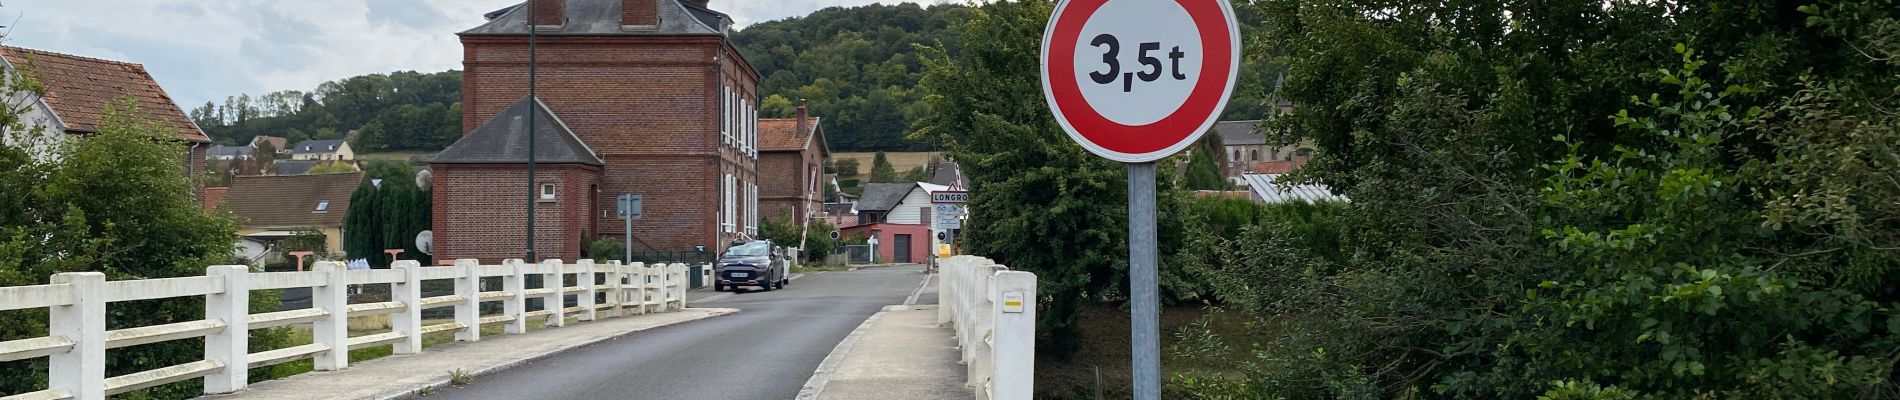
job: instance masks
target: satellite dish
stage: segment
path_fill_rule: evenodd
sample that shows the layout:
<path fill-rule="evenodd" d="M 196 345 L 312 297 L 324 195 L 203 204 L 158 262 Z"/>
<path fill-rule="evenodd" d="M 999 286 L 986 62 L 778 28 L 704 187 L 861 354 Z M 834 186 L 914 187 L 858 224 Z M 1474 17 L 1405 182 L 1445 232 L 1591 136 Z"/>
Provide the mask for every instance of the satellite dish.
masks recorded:
<path fill-rule="evenodd" d="M 424 254 L 433 255 L 432 248 L 433 235 L 431 230 L 424 230 L 418 234 L 415 241 L 416 249 Z"/>
<path fill-rule="evenodd" d="M 431 169 L 423 169 L 416 172 L 416 183 L 417 187 L 425 191 L 431 189 L 432 173 Z"/>

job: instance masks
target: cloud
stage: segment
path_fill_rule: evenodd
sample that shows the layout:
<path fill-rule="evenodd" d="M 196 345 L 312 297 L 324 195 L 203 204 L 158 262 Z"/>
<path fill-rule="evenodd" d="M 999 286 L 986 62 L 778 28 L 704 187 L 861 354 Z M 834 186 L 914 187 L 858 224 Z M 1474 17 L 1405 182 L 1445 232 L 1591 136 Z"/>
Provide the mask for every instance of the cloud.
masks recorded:
<path fill-rule="evenodd" d="M 448 17 L 422 0 L 367 0 L 368 18 L 372 25 L 383 27 L 397 26 L 414 29 L 425 29 L 437 26 L 448 21 Z"/>
<path fill-rule="evenodd" d="M 5 44 L 144 64 L 169 94 L 186 107 L 241 94 L 258 94 L 282 90 L 312 90 L 320 83 L 363 74 L 410 70 L 429 72 L 461 68 L 462 48 L 455 33 L 480 25 L 485 13 L 516 4 L 523 0 L 333 0 L 309 1 L 248 0 L 61 0 L 53 1 L 6 1 L 0 9 L 0 24 L 14 25 Z M 711 0 L 710 7 L 732 16 L 738 26 L 802 15 L 827 7 L 900 2 L 888 0 Z M 943 3 L 961 0 L 912 0 L 904 2 Z"/>

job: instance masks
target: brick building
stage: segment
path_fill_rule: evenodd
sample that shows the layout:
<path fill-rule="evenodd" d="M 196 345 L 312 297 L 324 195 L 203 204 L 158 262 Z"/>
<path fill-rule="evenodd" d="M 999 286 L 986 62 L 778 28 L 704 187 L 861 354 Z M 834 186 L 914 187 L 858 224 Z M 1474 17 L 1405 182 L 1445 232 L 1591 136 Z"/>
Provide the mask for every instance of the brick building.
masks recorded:
<path fill-rule="evenodd" d="M 756 117 L 758 74 L 728 39 L 731 17 L 708 9 L 706 0 L 536 0 L 487 14 L 489 22 L 459 34 L 464 47 L 463 113 L 466 142 L 476 137 L 477 126 L 512 118 L 511 107 L 524 106 L 528 82 L 528 28 L 536 29 L 538 54 L 537 107 L 599 163 L 575 162 L 550 166 L 538 175 L 538 189 L 553 185 L 557 204 L 546 210 L 537 202 L 536 253 L 541 258 L 581 259 L 586 243 L 601 238 L 621 239 L 621 226 L 614 213 L 616 195 L 637 194 L 644 198 L 644 217 L 633 224 L 635 251 L 681 251 L 703 246 L 710 251 L 757 232 L 758 160 Z M 456 161 L 432 160 L 437 258 L 522 258 L 528 184 L 523 160 Z M 526 147 L 524 138 L 501 144 L 501 148 Z M 529 21 L 528 6 L 535 7 L 534 21 Z"/>
<path fill-rule="evenodd" d="M 760 201 L 763 215 L 770 218 L 790 218 L 799 226 L 806 226 L 811 219 L 823 217 L 824 166 L 830 155 L 821 124 L 822 119 L 809 116 L 806 107 L 800 106 L 793 118 L 759 120 L 761 192 Z"/>

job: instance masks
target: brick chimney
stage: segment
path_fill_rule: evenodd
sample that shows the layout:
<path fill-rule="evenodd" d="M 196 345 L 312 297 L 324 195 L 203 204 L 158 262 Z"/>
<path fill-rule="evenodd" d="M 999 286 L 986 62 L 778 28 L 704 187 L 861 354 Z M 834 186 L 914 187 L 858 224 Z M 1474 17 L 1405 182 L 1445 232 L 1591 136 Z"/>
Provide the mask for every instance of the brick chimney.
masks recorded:
<path fill-rule="evenodd" d="M 805 99 L 800 99 L 800 105 L 796 108 L 795 115 L 796 126 L 795 137 L 805 137 L 809 135 L 808 111 Z"/>
<path fill-rule="evenodd" d="M 660 1 L 673 1 L 671 0 L 622 0 L 622 26 L 623 30 L 654 29 L 659 25 L 658 7 Z"/>
<path fill-rule="evenodd" d="M 564 10 L 565 0 L 532 0 L 532 4 L 534 16 L 532 24 L 536 29 L 557 29 L 563 25 L 566 19 Z"/>

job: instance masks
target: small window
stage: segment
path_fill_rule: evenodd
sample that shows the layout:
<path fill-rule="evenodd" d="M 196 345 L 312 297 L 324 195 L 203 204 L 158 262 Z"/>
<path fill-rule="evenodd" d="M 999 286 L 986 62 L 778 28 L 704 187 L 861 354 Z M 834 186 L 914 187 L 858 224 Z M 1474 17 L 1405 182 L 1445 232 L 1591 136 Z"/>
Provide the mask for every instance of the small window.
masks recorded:
<path fill-rule="evenodd" d="M 1260 150 L 1251 150 L 1251 156 L 1250 161 L 1258 161 L 1260 160 L 1259 151 Z"/>
<path fill-rule="evenodd" d="M 327 200 L 322 200 L 317 204 L 313 213 L 327 213 L 328 208 L 331 203 Z"/>
<path fill-rule="evenodd" d="M 540 188 L 540 200 L 546 202 L 556 200 L 556 185 L 552 184 L 542 184 Z"/>

